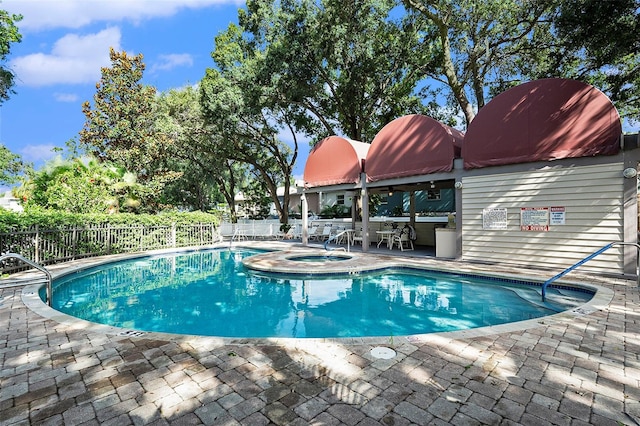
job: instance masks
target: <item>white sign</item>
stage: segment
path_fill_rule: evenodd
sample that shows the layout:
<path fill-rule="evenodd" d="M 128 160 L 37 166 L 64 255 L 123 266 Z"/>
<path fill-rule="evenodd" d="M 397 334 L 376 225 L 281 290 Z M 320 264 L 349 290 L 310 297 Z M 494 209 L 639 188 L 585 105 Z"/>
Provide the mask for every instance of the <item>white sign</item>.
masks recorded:
<path fill-rule="evenodd" d="M 565 207 L 560 207 L 556 206 L 554 207 L 550 207 L 550 225 L 565 225 L 565 221 L 566 217 Z"/>
<path fill-rule="evenodd" d="M 483 229 L 488 230 L 507 230 L 507 208 L 495 208 L 493 209 L 483 209 Z"/>
<path fill-rule="evenodd" d="M 521 209 L 521 231 L 549 231 L 549 207 L 526 207 Z"/>

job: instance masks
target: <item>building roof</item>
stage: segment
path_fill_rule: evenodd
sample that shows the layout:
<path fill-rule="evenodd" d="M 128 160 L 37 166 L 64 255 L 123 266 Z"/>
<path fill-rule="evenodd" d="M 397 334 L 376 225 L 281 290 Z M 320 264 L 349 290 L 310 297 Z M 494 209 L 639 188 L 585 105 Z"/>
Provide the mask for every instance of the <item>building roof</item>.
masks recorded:
<path fill-rule="evenodd" d="M 304 173 L 304 177 L 305 187 L 311 187 L 355 183 L 359 182 L 362 169 L 362 161 L 367 155 L 370 145 L 366 143 L 360 142 L 337 136 L 331 136 L 324 139 L 315 146 L 310 153 L 305 166 Z"/>
<path fill-rule="evenodd" d="M 622 126 L 619 114 L 607 96 L 593 86 L 574 80 L 552 78 L 533 81 L 514 87 L 495 97 L 480 110 L 465 134 L 430 117 L 415 114 L 397 118 L 382 128 L 370 145 L 336 136 L 328 137 L 316 145 L 310 154 L 305 167 L 304 177 L 305 187 L 318 187 L 359 182 L 362 171 L 366 172 L 368 182 L 453 171 L 453 159 L 462 157 L 465 169 L 590 156 L 615 154 L 619 152 Z"/>
<path fill-rule="evenodd" d="M 466 133 L 462 149 L 465 169 L 529 162 L 600 155 L 611 155 L 619 152 L 622 129 L 619 114 L 607 96 L 592 86 L 575 80 L 559 79 L 542 79 L 523 84 L 508 90 L 497 96 L 484 106 L 470 124 Z"/>
<path fill-rule="evenodd" d="M 463 133 L 426 116 L 417 114 L 400 117 L 387 124 L 375 137 L 367 155 L 365 169 L 368 181 L 377 181 L 385 179 L 428 174 L 438 172 L 447 172 L 452 170 L 454 157 L 459 156 L 463 137 Z"/>

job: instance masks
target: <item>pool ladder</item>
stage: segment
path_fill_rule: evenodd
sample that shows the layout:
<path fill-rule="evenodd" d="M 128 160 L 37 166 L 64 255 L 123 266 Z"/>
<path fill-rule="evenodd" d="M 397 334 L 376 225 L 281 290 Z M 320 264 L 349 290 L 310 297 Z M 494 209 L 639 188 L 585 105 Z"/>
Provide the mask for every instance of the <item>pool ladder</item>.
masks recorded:
<path fill-rule="evenodd" d="M 637 253 L 636 278 L 639 287 L 640 285 L 640 245 L 636 243 L 624 242 L 613 242 L 608 244 L 571 266 L 566 269 L 543 283 L 542 288 L 542 300 L 544 303 L 546 296 L 546 288 L 553 282 L 572 271 L 604 252 L 610 248 L 616 245 L 634 245 L 637 249 Z"/>
<path fill-rule="evenodd" d="M 331 251 L 340 250 L 350 252 L 350 236 L 348 235 L 350 231 L 349 230 L 345 230 L 340 232 L 335 235 L 329 237 L 324 243 L 324 249 L 327 251 Z M 327 246 L 330 241 L 336 240 L 341 236 L 345 235 L 346 233 L 347 235 L 347 248 L 341 247 L 330 249 Z"/>
<path fill-rule="evenodd" d="M 10 259 L 16 259 L 21 261 L 36 269 L 45 274 L 46 280 L 45 279 L 46 288 L 47 304 L 51 307 L 52 299 L 52 276 L 50 272 L 45 268 L 37 263 L 26 258 L 18 254 L 14 253 L 7 253 L 7 254 L 0 256 L 0 262 Z"/>

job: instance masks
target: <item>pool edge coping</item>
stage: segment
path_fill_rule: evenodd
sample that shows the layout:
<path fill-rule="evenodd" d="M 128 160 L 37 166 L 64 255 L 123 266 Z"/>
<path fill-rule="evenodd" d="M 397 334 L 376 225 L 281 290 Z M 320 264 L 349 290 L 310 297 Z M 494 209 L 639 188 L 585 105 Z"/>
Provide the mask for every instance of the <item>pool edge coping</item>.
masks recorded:
<path fill-rule="evenodd" d="M 42 317 L 67 326 L 73 330 L 81 330 L 91 333 L 100 333 L 122 338 L 135 337 L 211 345 L 283 345 L 301 347 L 308 345 L 327 344 L 386 346 L 395 347 L 406 344 L 417 344 L 441 339 L 449 340 L 473 338 L 504 333 L 517 332 L 539 326 L 557 323 L 605 310 L 615 295 L 613 290 L 591 282 L 580 282 L 561 280 L 558 284 L 595 291 L 592 298 L 584 304 L 570 310 L 538 318 L 510 323 L 453 331 L 397 336 L 326 338 L 296 338 L 292 337 L 256 338 L 239 338 L 144 331 L 95 323 L 60 312 L 47 305 L 39 296 L 39 291 L 45 284 L 26 284 L 22 289 L 21 298 L 26 307 Z M 440 261 L 430 258 L 424 259 L 406 258 L 391 260 L 389 256 L 373 254 L 362 254 L 367 257 L 381 258 L 393 265 L 385 267 L 408 267 L 403 262 L 409 262 L 411 268 L 498 277 L 523 281 L 544 282 L 541 278 L 535 279 L 535 275 L 525 275 L 496 271 L 484 274 L 474 268 L 464 271 L 465 264 L 449 261 L 442 263 L 450 266 L 454 263 L 457 269 L 435 267 L 434 263 Z M 193 247 L 103 256 L 67 262 L 50 271 L 54 279 L 85 269 L 116 261 L 169 253 L 195 251 L 227 247 L 225 245 L 215 245 L 204 247 Z M 295 247 L 301 251 L 317 252 L 319 248 Z M 534 270 L 525 270 L 529 273 L 536 274 Z M 290 254 L 292 250 L 286 250 Z"/>

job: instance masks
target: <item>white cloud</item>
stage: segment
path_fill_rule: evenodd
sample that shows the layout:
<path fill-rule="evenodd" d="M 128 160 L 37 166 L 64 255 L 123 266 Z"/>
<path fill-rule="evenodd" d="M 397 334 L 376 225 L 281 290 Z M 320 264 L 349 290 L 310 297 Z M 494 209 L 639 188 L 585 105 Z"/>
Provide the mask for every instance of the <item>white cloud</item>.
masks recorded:
<path fill-rule="evenodd" d="M 238 0 L 2 0 L 2 8 L 10 13 L 23 14 L 23 20 L 18 23 L 21 32 L 28 31 L 36 31 L 54 28 L 80 28 L 92 23 L 105 21 L 114 22 L 125 20 L 136 22 L 146 19 L 171 16 L 182 9 L 189 8 L 195 9 L 218 5 L 232 4 L 240 6 L 245 2 Z"/>
<path fill-rule="evenodd" d="M 80 84 L 99 81 L 101 73 L 101 67 L 110 66 L 109 47 L 120 50 L 121 34 L 119 28 L 112 27 L 94 34 L 85 35 L 69 34 L 56 41 L 50 53 L 37 53 L 19 57 L 10 62 L 10 68 L 15 72 L 17 84 L 37 87 L 62 83 L 67 84 Z"/>
<path fill-rule="evenodd" d="M 59 154 L 53 151 L 56 145 L 50 144 L 45 144 L 33 145 L 29 144 L 20 149 L 17 153 L 21 155 L 24 161 L 35 163 L 45 162 L 53 158 Z"/>
<path fill-rule="evenodd" d="M 78 101 L 79 97 L 77 94 L 67 93 L 54 93 L 54 97 L 56 101 L 63 102 L 73 103 Z"/>
<path fill-rule="evenodd" d="M 168 54 L 164 55 L 159 55 L 159 62 L 156 63 L 151 67 L 150 72 L 154 73 L 152 72 L 163 70 L 170 70 L 176 68 L 176 67 L 187 66 L 189 67 L 193 65 L 193 59 L 192 55 L 188 54 Z"/>

